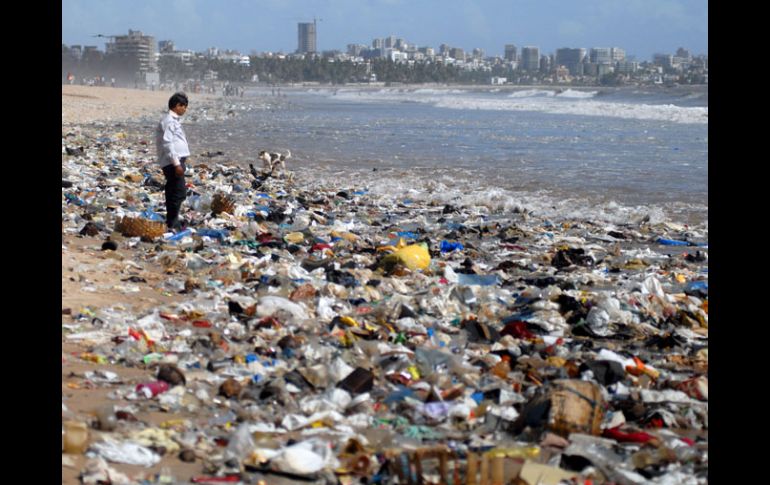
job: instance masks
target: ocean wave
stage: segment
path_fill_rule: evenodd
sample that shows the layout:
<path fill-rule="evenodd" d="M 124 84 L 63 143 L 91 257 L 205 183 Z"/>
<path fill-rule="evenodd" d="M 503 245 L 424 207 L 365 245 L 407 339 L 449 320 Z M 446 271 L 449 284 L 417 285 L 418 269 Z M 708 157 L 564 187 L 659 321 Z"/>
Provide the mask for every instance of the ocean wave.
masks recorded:
<path fill-rule="evenodd" d="M 569 89 L 561 93 L 557 94 L 557 97 L 564 98 L 583 99 L 587 99 L 595 97 L 598 93 L 598 91 L 580 91 Z"/>
<path fill-rule="evenodd" d="M 538 89 L 517 91 L 503 97 L 494 95 L 481 95 L 461 90 L 448 91 L 432 89 L 421 89 L 409 92 L 400 92 L 385 88 L 377 91 L 339 91 L 337 98 L 360 102 L 397 102 L 422 103 L 442 108 L 466 110 L 523 111 L 586 116 L 598 116 L 630 119 L 653 120 L 677 123 L 708 124 L 708 107 L 684 107 L 671 104 L 647 104 L 605 101 L 594 99 L 598 91 L 578 91 L 569 89 L 557 95 L 556 91 Z"/>
<path fill-rule="evenodd" d="M 552 97 L 557 94 L 555 90 L 550 90 L 533 89 L 527 90 L 515 91 L 507 96 L 510 98 L 517 98 L 540 97 Z"/>
<path fill-rule="evenodd" d="M 529 100 L 525 101 L 513 100 L 456 99 L 452 100 L 443 99 L 434 101 L 435 106 L 439 107 L 457 109 L 480 109 L 504 111 L 533 111 L 556 114 L 563 114 L 589 116 L 599 116 L 632 119 L 664 121 L 678 123 L 708 124 L 708 108 L 702 107 L 681 107 L 669 104 L 659 105 L 604 102 L 600 101 L 578 102 L 558 102 Z"/>

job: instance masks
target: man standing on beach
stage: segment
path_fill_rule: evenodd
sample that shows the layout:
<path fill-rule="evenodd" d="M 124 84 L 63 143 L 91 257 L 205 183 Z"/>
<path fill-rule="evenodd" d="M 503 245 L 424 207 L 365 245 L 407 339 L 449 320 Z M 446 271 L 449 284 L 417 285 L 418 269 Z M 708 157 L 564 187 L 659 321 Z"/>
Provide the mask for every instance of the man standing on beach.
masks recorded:
<path fill-rule="evenodd" d="M 183 92 L 176 92 L 168 101 L 169 112 L 160 120 L 156 130 L 156 138 L 157 158 L 166 179 L 165 190 L 166 208 L 167 212 L 166 221 L 168 228 L 172 230 L 177 230 L 182 228 L 179 218 L 179 212 L 182 204 L 186 197 L 185 166 L 190 153 L 186 137 L 181 125 L 180 117 L 185 114 L 188 104 L 188 98 Z"/>

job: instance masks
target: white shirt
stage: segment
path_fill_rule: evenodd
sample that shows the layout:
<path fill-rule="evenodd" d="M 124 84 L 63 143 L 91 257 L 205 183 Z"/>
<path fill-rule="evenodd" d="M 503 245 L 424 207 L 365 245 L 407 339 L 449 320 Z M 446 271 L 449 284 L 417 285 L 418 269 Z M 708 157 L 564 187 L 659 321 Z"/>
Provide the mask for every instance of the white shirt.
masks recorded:
<path fill-rule="evenodd" d="M 190 153 L 186 137 L 181 125 L 180 116 L 170 110 L 159 122 L 156 131 L 156 146 L 158 163 L 163 167 L 171 164 L 176 166 L 180 164 L 180 158 L 189 156 Z"/>

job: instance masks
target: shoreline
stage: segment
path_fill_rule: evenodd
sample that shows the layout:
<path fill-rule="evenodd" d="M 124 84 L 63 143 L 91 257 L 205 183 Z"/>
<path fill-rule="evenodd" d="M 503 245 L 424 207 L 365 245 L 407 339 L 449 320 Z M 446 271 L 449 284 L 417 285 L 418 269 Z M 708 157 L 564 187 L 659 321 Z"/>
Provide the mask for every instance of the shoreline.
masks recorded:
<path fill-rule="evenodd" d="M 148 117 L 160 117 L 167 108 L 167 102 L 173 91 L 155 91 L 125 88 L 116 88 L 101 86 L 63 85 L 62 84 L 62 125 L 86 124 L 98 122 L 116 122 L 132 120 Z M 192 103 L 210 103 L 219 100 L 219 96 L 207 94 L 188 94 Z"/>
<path fill-rule="evenodd" d="M 115 88 L 88 87 L 63 93 L 62 174 L 73 186 L 62 188 L 62 419 L 93 423 L 95 410 L 112 403 L 139 420 L 139 424 L 119 420 L 115 431 L 90 430 L 92 443 L 111 436 L 123 442 L 144 426 L 157 432 L 156 450 L 173 442 L 195 452 L 195 463 L 182 462 L 177 451 L 164 453 L 157 464 L 147 468 L 111 462 L 107 466 L 137 479 L 168 469 L 179 484 L 194 476 L 232 471 L 215 439 L 231 440 L 243 421 L 284 429 L 285 433 L 261 432 L 261 447 L 284 450 L 289 440 L 326 439 L 343 465 L 348 462 L 340 448 L 350 436 L 365 444 L 365 455 L 376 463 L 380 438 L 402 440 L 407 433 L 450 433 L 486 446 L 506 446 L 511 435 L 476 435 L 484 418 L 471 418 L 473 383 L 452 382 L 444 371 L 421 377 L 426 370 L 403 354 L 416 371 L 397 368 L 414 392 L 410 402 L 383 404 L 383 392 L 395 388 L 378 359 L 369 358 L 373 343 L 402 346 L 410 350 L 455 347 L 467 357 L 468 373 L 526 401 L 538 386 L 526 376 L 533 372 L 545 383 L 567 371 L 566 358 L 577 363 L 597 358 L 598 347 L 622 352 L 629 342 L 646 342 L 670 332 L 687 343 L 681 353 L 646 345 L 627 349 L 664 375 L 645 385 L 654 392 L 672 391 L 682 377 L 706 375 L 701 350 L 708 345 L 707 298 L 687 296 L 684 289 L 708 282 L 707 260 L 694 258 L 700 246 L 662 246 L 655 238 L 684 239 L 687 229 L 665 224 L 630 224 L 608 234 L 604 226 L 574 219 L 557 224 L 521 213 L 502 214 L 499 220 L 488 220 L 478 208 L 415 202 L 392 204 L 374 194 L 346 192 L 347 180 L 337 186 L 311 189 L 284 177 L 268 178 L 255 188 L 248 168 L 198 156 L 188 178 L 194 193 L 185 204 L 197 234 L 176 243 L 161 238 L 150 243 L 114 232 L 118 217 L 160 210 L 163 192 L 142 174 L 158 175 L 146 166 L 146 137 L 131 132 L 113 137 L 120 116 L 156 117 L 170 93 L 124 93 Z M 361 403 L 320 418 L 312 426 L 310 408 L 298 405 L 302 398 L 322 397 L 325 387 L 317 366 L 332 370 L 341 366 L 367 366 L 375 375 L 374 391 Z M 392 273 L 371 269 L 382 253 L 376 249 L 399 238 L 430 241 L 431 265 L 422 270 L 397 267 Z M 178 365 L 188 382 L 150 400 L 125 399 L 138 383 L 153 380 L 161 363 Z M 610 332 L 603 339 L 578 335 L 564 301 L 588 311 L 582 300 L 613 315 L 607 324 L 596 321 L 595 332 Z M 457 415 L 438 426 L 426 417 L 426 398 L 415 381 L 431 382 L 439 392 L 460 394 L 447 401 Z M 503 329 L 502 319 L 518 313 L 538 336 L 488 339 L 473 328 Z M 672 432 L 697 437 L 698 450 L 708 446 L 708 429 L 698 429 L 704 402 L 685 402 L 695 413 Z M 63 483 L 75 483 L 88 459 L 82 454 L 63 453 Z M 203 198 L 226 190 L 234 203 L 233 213 L 213 214 Z M 492 286 L 459 286 L 458 274 L 467 269 L 485 276 L 496 275 Z M 504 380 L 488 372 L 508 349 L 520 352 Z M 512 404 L 488 400 L 484 409 L 502 423 Z M 234 397 L 218 396 L 226 376 L 235 376 L 243 390 Z M 280 383 L 275 395 L 283 404 L 245 392 L 266 389 L 264 382 Z M 228 100 L 199 99 L 211 105 L 212 116 L 222 116 Z M 463 242 L 465 247 L 457 252 L 440 252 L 441 241 Z M 628 384 L 637 393 L 645 380 L 629 374 Z M 228 361 L 224 371 L 207 371 L 208 362 Z M 66 155 L 65 147 L 83 146 L 86 156 Z M 103 251 L 100 246 L 108 237 L 119 245 L 116 251 Z M 625 411 L 630 426 L 641 426 L 641 416 Z M 342 362 L 331 365 L 324 352 L 339 354 Z M 96 228 L 92 236 L 79 234 L 90 221 Z M 333 472 L 331 461 L 325 461 L 320 476 Z M 655 435 L 668 447 L 676 444 L 662 433 Z M 290 369 L 300 373 L 308 382 L 289 376 Z M 117 380 L 104 379 L 105 371 L 116 373 Z M 459 418 L 465 431 L 450 428 Z M 325 409 L 336 409 L 334 403 L 320 401 Z M 323 260 L 338 262 L 324 270 Z M 118 346 L 135 351 L 118 354 Z M 543 445 L 543 454 L 558 452 Z M 474 318 L 485 327 L 471 327 Z M 553 357 L 565 356 L 559 367 Z M 470 342 L 456 340 L 467 333 Z"/>

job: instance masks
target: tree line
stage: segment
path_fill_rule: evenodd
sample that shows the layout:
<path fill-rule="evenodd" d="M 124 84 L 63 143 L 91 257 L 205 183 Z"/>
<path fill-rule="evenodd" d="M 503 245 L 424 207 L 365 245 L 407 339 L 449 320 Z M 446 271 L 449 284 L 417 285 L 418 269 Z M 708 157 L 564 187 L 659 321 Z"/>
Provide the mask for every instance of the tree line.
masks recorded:
<path fill-rule="evenodd" d="M 289 58 L 263 57 L 251 56 L 249 66 L 226 60 L 197 57 L 186 62 L 175 56 L 162 56 L 158 64 L 161 82 L 184 82 L 190 80 L 204 80 L 210 71 L 216 72 L 218 82 L 250 83 L 256 74 L 260 82 L 273 84 L 315 82 L 326 84 L 360 83 L 375 80 L 379 82 L 412 84 L 423 83 L 443 83 L 489 85 L 493 77 L 501 77 L 514 84 L 534 84 L 551 77 L 547 72 L 515 70 L 508 64 L 494 64 L 472 69 L 466 69 L 456 65 L 433 62 L 416 62 L 411 64 L 382 58 L 370 59 L 368 64 L 339 60 L 327 57 Z M 135 59 L 113 55 L 95 55 L 78 60 L 66 55 L 63 49 L 62 60 L 62 76 L 71 71 L 77 78 L 95 76 L 115 77 L 124 82 L 134 82 L 138 64 Z M 619 85 L 626 81 L 619 73 L 609 73 L 590 83 L 604 85 Z M 705 82 L 705 76 L 701 73 L 681 73 L 679 82 L 683 84 L 695 84 Z"/>
<path fill-rule="evenodd" d="M 195 58 L 187 62 L 177 57 L 163 56 L 158 63 L 161 82 L 180 82 L 192 79 L 202 80 L 210 70 L 216 72 L 218 80 L 237 83 L 250 82 L 256 74 L 260 82 L 279 84 L 288 83 L 317 82 L 327 84 L 337 84 L 369 82 L 374 74 L 376 81 L 390 83 L 450 83 L 489 84 L 492 76 L 511 76 L 514 72 L 504 66 L 495 66 L 490 70 L 466 70 L 454 65 L 439 63 L 397 63 L 387 59 L 371 59 L 368 64 L 337 60 L 323 57 L 309 58 L 281 58 L 251 57 L 249 67 L 231 61 L 205 58 Z M 136 61 L 128 58 L 109 55 L 88 59 L 77 60 L 62 54 L 62 75 L 72 72 L 77 78 L 95 76 L 117 77 L 124 80 L 133 82 L 138 65 Z"/>

